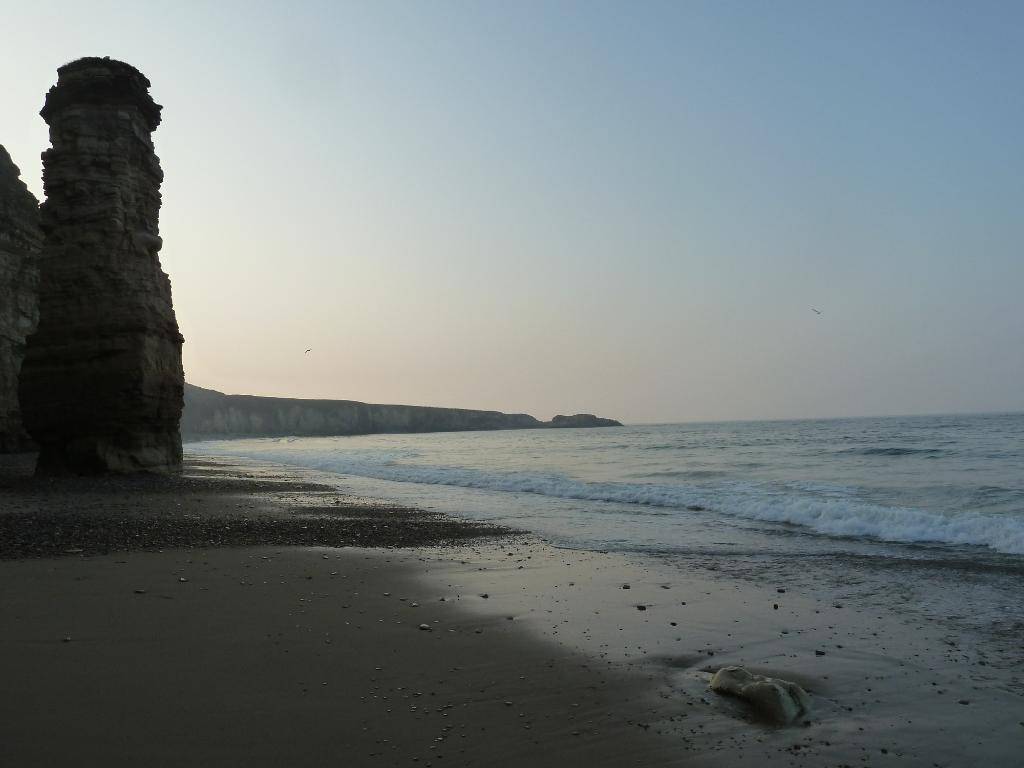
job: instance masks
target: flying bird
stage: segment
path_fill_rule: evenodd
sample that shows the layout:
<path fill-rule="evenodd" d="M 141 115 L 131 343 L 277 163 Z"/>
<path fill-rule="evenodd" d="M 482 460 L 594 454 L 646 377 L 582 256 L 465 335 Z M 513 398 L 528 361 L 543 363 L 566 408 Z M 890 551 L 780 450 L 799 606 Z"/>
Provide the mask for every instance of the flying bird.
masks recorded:
<path fill-rule="evenodd" d="M 814 308 L 811 308 L 812 311 L 819 315 L 823 314 L 818 310 Z"/>
<path fill-rule="evenodd" d="M 311 348 L 307 348 L 304 353 L 304 354 L 308 354 L 311 350 Z"/>

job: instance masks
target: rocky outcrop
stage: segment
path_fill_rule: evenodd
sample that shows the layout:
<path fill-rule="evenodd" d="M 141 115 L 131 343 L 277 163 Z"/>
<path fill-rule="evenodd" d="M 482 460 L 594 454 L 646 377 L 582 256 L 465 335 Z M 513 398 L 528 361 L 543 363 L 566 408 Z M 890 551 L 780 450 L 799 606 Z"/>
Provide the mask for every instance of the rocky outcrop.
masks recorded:
<path fill-rule="evenodd" d="M 767 720 L 778 725 L 787 725 L 810 714 L 811 700 L 807 693 L 796 683 L 754 674 L 741 667 L 731 666 L 721 668 L 713 677 L 710 684 L 711 689 L 717 692 L 737 697 L 748 702 L 757 714 Z"/>
<path fill-rule="evenodd" d="M 555 415 L 548 425 L 555 428 L 584 428 L 618 426 L 623 426 L 620 422 L 610 419 L 598 417 L 592 414 L 575 414 L 570 416 L 562 415 Z"/>
<path fill-rule="evenodd" d="M 312 400 L 230 395 L 185 384 L 185 407 L 182 418 L 182 433 L 189 439 L 228 437 L 328 436 L 364 434 L 545 428 L 551 425 L 526 414 L 507 414 L 495 411 L 396 405 L 382 405 L 342 400 Z"/>
<path fill-rule="evenodd" d="M 42 242 L 37 201 L 21 180 L 19 172 L 4 147 L 0 145 L 0 452 L 16 451 L 28 447 L 28 438 L 22 426 L 18 397 L 18 380 L 24 354 L 26 337 L 35 329 L 38 318 L 37 294 L 38 274 L 38 257 Z"/>
<path fill-rule="evenodd" d="M 41 114 L 50 127 L 51 148 L 43 154 L 46 199 L 40 210 L 45 241 L 40 262 L 39 326 L 28 339 L 19 392 L 25 426 L 40 448 L 38 471 L 105 472 L 180 470 L 181 446 L 178 428 L 183 396 L 182 341 L 173 311 L 169 279 L 160 267 L 158 218 L 162 172 L 150 138 L 159 123 L 161 107 L 148 95 L 149 81 L 130 65 L 106 58 L 84 58 L 59 68 L 57 84 L 48 92 Z"/>

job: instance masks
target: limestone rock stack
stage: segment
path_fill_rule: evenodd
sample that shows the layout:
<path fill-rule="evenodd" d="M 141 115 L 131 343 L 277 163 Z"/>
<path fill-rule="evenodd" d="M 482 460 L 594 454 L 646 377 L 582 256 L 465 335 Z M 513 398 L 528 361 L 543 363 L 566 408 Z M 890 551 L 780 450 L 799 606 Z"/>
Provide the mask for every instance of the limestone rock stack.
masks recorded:
<path fill-rule="evenodd" d="M 4 148 L 0 145 L 0 452 L 19 450 L 27 446 L 27 436 L 22 428 L 18 399 L 18 379 L 24 353 L 26 337 L 35 329 L 38 318 L 37 297 L 38 257 L 42 242 L 37 201 L 19 177 L 19 171 Z"/>
<path fill-rule="evenodd" d="M 39 472 L 178 471 L 181 465 L 180 417 L 183 397 L 182 342 L 172 306 L 170 281 L 160 267 L 158 221 L 162 172 L 150 138 L 160 121 L 160 108 L 149 95 L 149 80 L 130 65 L 106 58 L 83 58 L 59 68 L 57 84 L 48 92 L 41 114 L 49 126 L 51 148 L 43 154 L 45 199 L 40 211 L 44 242 L 40 263 L 39 326 L 28 342 L 21 374 L 20 393 L 24 424 L 40 449 Z"/>

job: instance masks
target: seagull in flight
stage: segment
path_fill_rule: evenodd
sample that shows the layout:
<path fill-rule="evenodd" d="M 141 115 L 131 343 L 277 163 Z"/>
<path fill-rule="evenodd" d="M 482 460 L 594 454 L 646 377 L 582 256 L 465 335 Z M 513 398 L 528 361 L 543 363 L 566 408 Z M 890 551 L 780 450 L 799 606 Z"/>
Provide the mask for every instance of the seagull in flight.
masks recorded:
<path fill-rule="evenodd" d="M 822 315 L 821 311 L 818 310 L 814 308 L 812 308 L 810 309 L 818 315 Z"/>
<path fill-rule="evenodd" d="M 304 353 L 304 354 L 308 354 L 311 350 L 311 348 L 307 348 Z"/>

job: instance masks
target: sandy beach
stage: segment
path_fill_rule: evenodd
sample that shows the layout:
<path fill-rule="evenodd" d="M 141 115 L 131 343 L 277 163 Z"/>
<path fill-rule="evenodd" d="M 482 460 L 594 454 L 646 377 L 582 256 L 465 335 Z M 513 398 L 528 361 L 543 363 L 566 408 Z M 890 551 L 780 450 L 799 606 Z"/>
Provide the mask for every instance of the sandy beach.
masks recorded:
<path fill-rule="evenodd" d="M 1024 4 L 668 2 L 71 2 L 4 4 L 6 78 L 0 120 L 0 768 L 297 768 L 385 766 L 505 768 L 1024 768 L 1024 228 L 1019 210 L 1024 112 L 1009 80 L 1024 70 Z"/>
<path fill-rule="evenodd" d="M 672 764 L 676 757 L 667 742 L 648 732 L 653 703 L 643 679 L 542 641 L 514 620 L 475 613 L 450 590 L 436 591 L 422 580 L 426 559 L 477 557 L 458 543 L 500 531 L 340 498 L 328 489 L 251 468 L 216 466 L 204 461 L 180 480 L 155 478 L 35 484 L 9 478 L 2 495 L 6 558 L 0 565 L 0 636 L 4 692 L 0 699 L 0 733 L 8 766 L 91 765 L 459 765 Z M 192 521 L 165 543 L 163 527 L 150 525 L 158 514 Z M 260 539 L 302 542 L 305 535 L 336 546 L 260 546 Z M 202 545 L 217 529 L 231 524 L 229 546 L 214 549 Z M 26 534 L 13 544 L 10 533 L 36 517 L 32 547 Z M 410 545 L 412 538 L 433 550 L 383 548 Z M 194 535 L 196 547 L 183 548 L 182 535 Z M 126 539 L 143 548 L 120 551 Z M 107 536 L 118 550 L 107 554 Z"/>
<path fill-rule="evenodd" d="M 1013 766 L 1024 743 L 1024 713 L 1014 655 L 987 655 L 894 614 L 824 602 L 818 595 L 722 574 L 714 578 L 648 557 L 555 548 L 533 536 L 343 496 L 305 471 L 205 458 L 191 460 L 183 477 L 37 482 L 25 479 L 25 466 L 8 462 L 0 488 L 0 640 L 0 733 L 7 765 L 636 765 L 802 765 Z M 801 683 L 814 699 L 809 719 L 781 729 L 755 720 L 743 704 L 708 691 L 711 673 L 732 663 Z"/>

